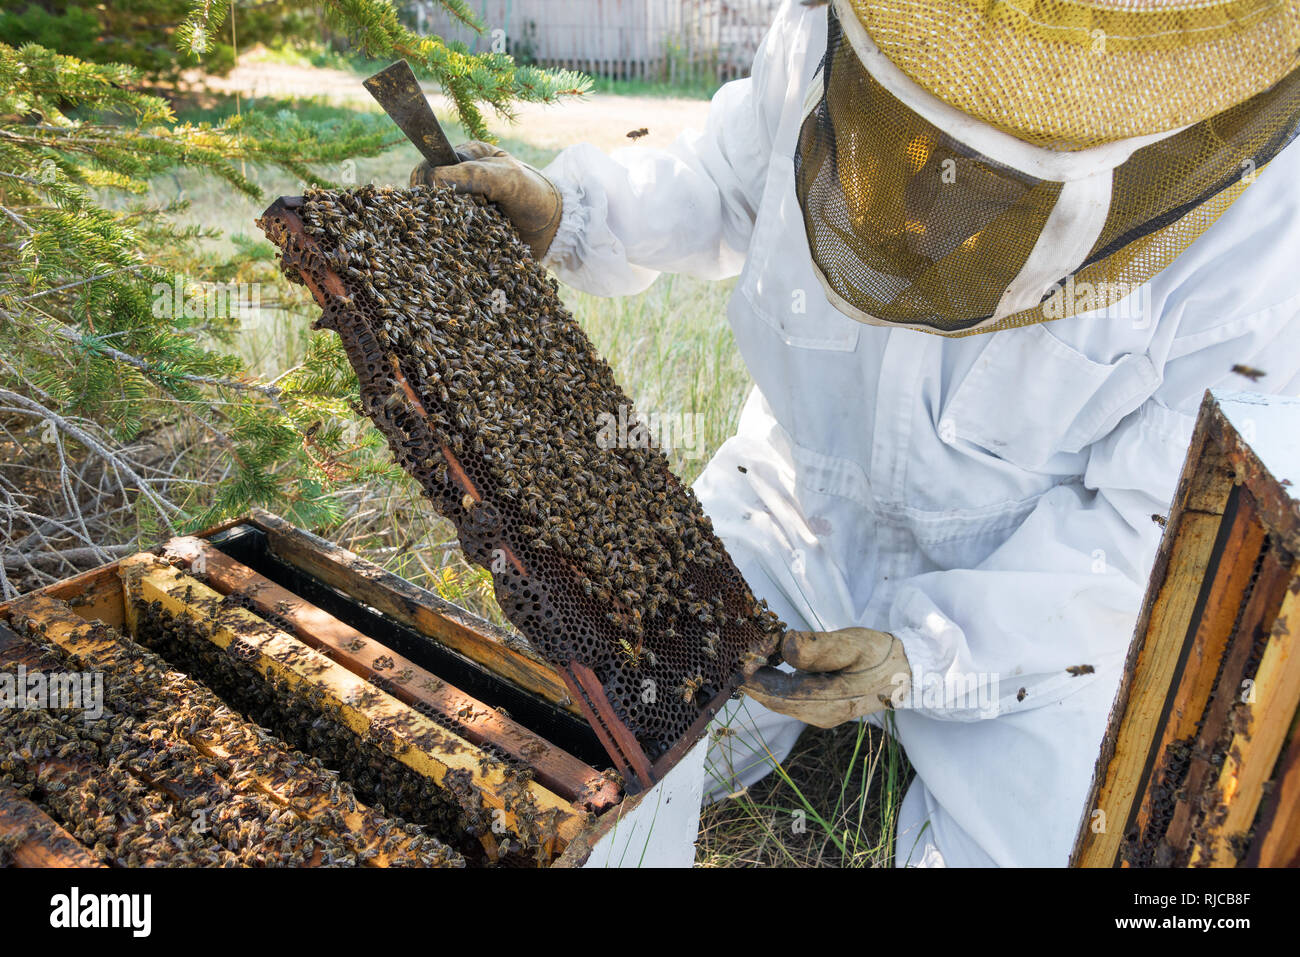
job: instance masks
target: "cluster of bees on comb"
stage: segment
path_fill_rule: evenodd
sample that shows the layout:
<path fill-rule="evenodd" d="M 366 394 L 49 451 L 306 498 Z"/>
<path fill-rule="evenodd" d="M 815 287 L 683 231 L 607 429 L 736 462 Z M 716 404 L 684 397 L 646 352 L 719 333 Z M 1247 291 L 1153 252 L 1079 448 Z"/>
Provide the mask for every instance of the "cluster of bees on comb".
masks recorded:
<path fill-rule="evenodd" d="M 15 622 L 32 652 L 28 667 L 53 672 L 94 670 L 103 673 L 103 716 L 89 721 L 79 709 L 0 709 L 0 786 L 34 802 L 101 863 L 111 866 L 355 866 L 362 865 L 463 867 L 466 859 L 422 826 L 360 803 L 350 783 L 313 756 L 296 750 L 233 709 L 208 686 L 174 669 L 175 665 L 103 623 L 90 626 L 96 653 L 81 656 L 44 639 L 44 624 L 32 618 Z M 152 629 L 157 639 L 166 629 L 155 614 Z"/>
<path fill-rule="evenodd" d="M 317 689 L 291 689 L 283 680 L 266 677 L 251 664 L 250 648 L 234 642 L 224 650 L 204 638 L 204 624 L 165 610 L 158 602 L 134 601 L 135 638 L 184 672 L 201 677 L 205 687 L 238 712 L 328 768 L 349 788 L 349 794 L 402 825 L 380 824 L 382 833 L 411 832 L 448 845 L 446 852 L 477 865 L 485 864 L 480 837 L 495 831 L 493 811 L 466 774 L 448 771 L 440 786 L 394 757 L 403 745 L 389 734 L 358 736 L 324 700 Z M 494 755 L 512 789 L 510 808 L 516 819 L 515 831 L 496 835 L 499 858 L 507 862 L 525 862 L 555 836 L 555 820 L 534 807 L 524 785 L 532 778 L 532 771 Z M 204 609 L 216 617 L 225 606 L 244 607 L 241 598 L 232 594 Z M 420 741 L 446 749 L 452 746 L 446 737 L 433 731 L 437 741 Z M 190 598 L 194 608 L 204 608 L 204 599 Z M 407 863 L 409 855 L 399 855 L 400 862 Z"/>
<path fill-rule="evenodd" d="M 700 719 L 703 708 L 770 657 L 783 626 L 749 591 L 692 492 L 679 483 L 605 362 L 559 299 L 557 287 L 498 210 L 481 199 L 434 186 L 399 189 L 366 186 L 344 191 L 310 190 L 296 209 L 300 231 L 267 214 L 259 223 L 281 250 L 285 275 L 311 286 L 325 312 L 317 325 L 338 332 L 359 379 L 365 411 L 386 437 L 397 461 L 416 478 L 437 509 L 454 522 L 466 556 L 492 571 L 501 609 L 540 652 L 559 667 L 575 660 L 594 670 L 616 711 L 652 758 L 664 753 Z M 610 422 L 630 425 L 610 440 Z"/>

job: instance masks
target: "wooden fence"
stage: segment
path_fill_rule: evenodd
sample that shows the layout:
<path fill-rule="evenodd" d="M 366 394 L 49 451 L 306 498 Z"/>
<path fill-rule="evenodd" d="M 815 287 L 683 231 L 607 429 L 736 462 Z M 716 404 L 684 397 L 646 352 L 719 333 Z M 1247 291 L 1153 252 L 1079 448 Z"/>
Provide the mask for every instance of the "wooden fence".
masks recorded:
<path fill-rule="evenodd" d="M 484 27 L 482 34 L 449 17 L 440 4 L 418 0 L 408 5 L 408 15 L 417 30 L 464 43 L 471 51 L 497 50 L 511 53 L 517 60 L 549 67 L 564 67 L 609 79 L 637 79 L 675 83 L 720 83 L 748 74 L 756 50 L 774 17 L 781 0 L 468 0 Z"/>

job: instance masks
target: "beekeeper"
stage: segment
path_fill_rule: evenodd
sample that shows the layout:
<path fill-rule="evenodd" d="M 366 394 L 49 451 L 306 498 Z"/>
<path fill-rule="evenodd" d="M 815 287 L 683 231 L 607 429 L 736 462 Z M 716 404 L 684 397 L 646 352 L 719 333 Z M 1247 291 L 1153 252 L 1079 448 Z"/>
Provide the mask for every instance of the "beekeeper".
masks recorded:
<path fill-rule="evenodd" d="M 886 715 L 917 773 L 900 808 L 898 864 L 1064 865 L 1080 819 L 1120 670 L 1202 395 L 1210 386 L 1296 393 L 1300 341 L 1300 148 L 1290 147 L 1300 115 L 1300 2 L 1157 0 L 1137 5 L 1057 0 L 835 0 L 827 6 L 787 0 L 757 53 L 751 77 L 724 85 L 713 99 L 705 131 L 684 133 L 670 148 L 629 147 L 607 155 L 584 143 L 567 148 L 540 174 L 493 147 L 470 143 L 461 166 L 415 172 L 413 181 L 443 181 L 496 200 L 562 280 L 597 295 L 641 292 L 663 271 L 739 280 L 727 314 L 755 384 L 738 426 L 695 487 L 750 586 L 796 630 L 782 649 L 794 671 L 760 670 L 709 757 L 719 793 L 753 782 L 788 752 L 803 727 Z"/>

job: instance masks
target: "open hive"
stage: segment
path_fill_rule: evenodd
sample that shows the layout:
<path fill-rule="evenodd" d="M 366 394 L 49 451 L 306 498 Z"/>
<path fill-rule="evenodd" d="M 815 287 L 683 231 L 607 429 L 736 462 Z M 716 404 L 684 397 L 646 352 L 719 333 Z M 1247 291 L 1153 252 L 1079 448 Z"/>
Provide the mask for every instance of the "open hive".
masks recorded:
<path fill-rule="evenodd" d="M 580 863 L 604 828 L 632 811 L 611 775 L 595 769 L 605 756 L 554 671 L 491 626 L 265 512 L 211 536 L 174 539 L 156 553 L 144 553 L 0 606 L 0 697 L 21 694 L 0 710 L 0 865 L 403 866 Z M 69 675 L 102 677 L 97 702 L 41 697 Z"/>
<path fill-rule="evenodd" d="M 1071 861 L 1078 866 L 1170 867 L 1300 866 L 1300 655 L 1295 647 L 1300 619 L 1300 502 L 1295 495 L 1300 476 L 1300 400 L 1249 393 L 1206 394 L 1139 620 Z"/>
<path fill-rule="evenodd" d="M 662 451 L 652 446 L 608 367 L 560 302 L 553 283 L 502 215 L 482 200 L 439 188 L 390 189 L 367 186 L 347 191 L 318 191 L 274 203 L 258 223 L 281 250 L 285 274 L 308 285 L 324 312 L 317 325 L 338 332 L 358 378 L 366 412 L 385 436 L 397 461 L 417 479 L 437 510 L 453 521 L 466 557 L 491 571 L 499 604 L 518 630 L 557 670 L 629 785 L 643 788 L 659 778 L 696 740 L 745 675 L 770 659 L 782 626 L 749 591 L 690 490 L 675 478 Z"/>

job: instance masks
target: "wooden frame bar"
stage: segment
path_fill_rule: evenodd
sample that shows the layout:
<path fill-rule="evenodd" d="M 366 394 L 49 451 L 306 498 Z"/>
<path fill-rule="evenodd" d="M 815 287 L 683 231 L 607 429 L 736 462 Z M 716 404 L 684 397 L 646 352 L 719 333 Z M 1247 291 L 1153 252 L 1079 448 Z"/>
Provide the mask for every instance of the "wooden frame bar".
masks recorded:
<path fill-rule="evenodd" d="M 1254 844 L 1243 863 L 1247 866 L 1272 867 L 1300 867 L 1300 800 L 1300 733 L 1300 721 L 1293 722 L 1289 735 L 1291 743 L 1285 755 L 1279 762 L 1279 770 L 1274 779 L 1272 791 L 1262 812 L 1260 824 L 1265 832 Z"/>
<path fill-rule="evenodd" d="M 1072 859 L 1073 866 L 1111 866 L 1118 858 L 1126 826 L 1142 796 L 1143 783 L 1153 767 L 1152 742 L 1165 715 L 1166 692 L 1178 671 L 1184 637 L 1194 625 L 1199 590 L 1187 585 L 1205 581 L 1209 575 L 1222 517 L 1232 486 L 1231 475 L 1223 471 L 1199 470 L 1193 466 L 1205 448 L 1205 436 L 1199 433 L 1194 438 L 1151 577 L 1151 583 L 1138 622 L 1098 763 Z M 1179 706 L 1186 711 L 1190 703 L 1185 699 Z"/>
<path fill-rule="evenodd" d="M 522 643 L 512 642 L 506 632 L 484 620 L 330 542 L 302 530 L 265 510 L 253 509 L 248 520 L 267 534 L 272 554 L 480 664 L 513 683 L 579 716 L 581 712 L 558 673 Z"/>
<path fill-rule="evenodd" d="M 81 754 L 42 756 L 37 764 L 41 779 L 58 785 L 57 792 L 75 790 L 90 782 L 98 780 L 107 773 L 105 767 Z M 138 765 L 132 762 L 125 762 L 122 768 L 127 780 L 142 789 L 156 791 L 175 804 L 196 793 L 202 785 L 199 781 L 187 784 L 158 775 L 149 776 L 142 773 Z M 31 670 L 42 670 L 46 667 L 41 650 L 14 632 L 6 628 L 0 630 L 0 668 L 24 666 Z M 156 854 L 156 848 L 144 850 L 147 863 L 162 864 L 166 861 Z"/>
<path fill-rule="evenodd" d="M 554 826 L 554 843 L 561 849 L 581 830 L 582 818 L 568 802 L 534 781 L 519 782 L 501 761 L 484 751 L 285 632 L 275 629 L 246 609 L 221 606 L 221 594 L 148 554 L 122 560 L 123 583 L 128 595 L 126 613 L 131 620 L 133 599 L 160 603 L 165 612 L 212 624 L 207 639 L 224 650 L 237 641 L 249 655 L 248 663 L 262 674 L 284 681 L 292 690 L 317 693 L 353 732 L 443 788 L 450 784 L 446 777 L 453 771 L 465 778 L 489 808 L 501 810 L 506 827 L 523 836 L 526 826 L 517 815 L 523 801 L 531 805 L 538 817 L 549 818 Z"/>
<path fill-rule="evenodd" d="M 535 769 L 538 781 L 569 801 L 578 801 L 591 810 L 600 811 L 618 801 L 618 788 L 601 773 L 499 712 L 310 603 L 232 559 L 201 538 L 175 538 L 164 547 L 164 556 L 191 566 L 198 562 L 210 584 L 223 595 L 235 594 L 248 600 L 257 610 L 291 626 L 296 637 L 351 671 L 421 712 L 440 715 L 473 743 L 494 746 Z"/>
<path fill-rule="evenodd" d="M 8 786 L 0 785 L 0 834 L 24 833 L 23 842 L 11 850 L 12 866 L 22 868 L 45 867 L 70 867 L 93 868 L 105 867 L 93 855 L 59 824 L 36 805 Z"/>
<path fill-rule="evenodd" d="M 1227 812 L 1215 836 L 1216 844 L 1204 855 L 1198 847 L 1191 863 L 1195 864 L 1206 858 L 1211 866 L 1222 867 L 1236 861 L 1237 853 L 1229 844 L 1230 836 L 1247 832 L 1262 802 L 1269 772 L 1274 768 L 1288 736 L 1295 724 L 1259 720 L 1250 708 L 1243 726 L 1235 732 L 1219 775 L 1217 788 Z M 1294 664 L 1300 657 L 1297 653 L 1296 637 L 1287 622 L 1300 620 L 1300 598 L 1294 590 L 1287 589 L 1280 609 L 1272 619 L 1275 623 L 1267 646 L 1254 676 L 1250 696 L 1255 701 L 1266 701 L 1275 708 L 1289 708 L 1294 714 L 1300 705 L 1300 670 Z M 1296 811 L 1295 795 L 1290 795 L 1291 811 Z M 1291 567 L 1289 581 L 1294 581 L 1297 569 Z M 1262 838 L 1267 842 L 1272 829 L 1266 829 Z M 1271 845 L 1280 849 L 1281 842 L 1271 841 Z"/>

